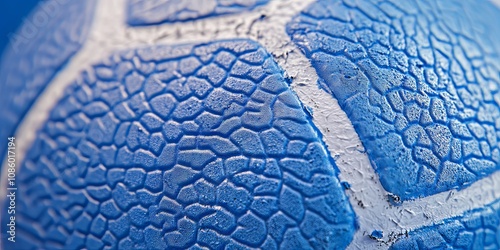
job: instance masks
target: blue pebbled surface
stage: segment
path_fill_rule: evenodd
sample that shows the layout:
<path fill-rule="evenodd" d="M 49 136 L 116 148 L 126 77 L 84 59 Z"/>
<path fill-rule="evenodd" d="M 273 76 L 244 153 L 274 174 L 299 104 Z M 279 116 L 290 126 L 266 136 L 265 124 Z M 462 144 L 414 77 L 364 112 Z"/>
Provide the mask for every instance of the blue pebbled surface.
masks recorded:
<path fill-rule="evenodd" d="M 409 233 L 408 237 L 403 238 L 394 243 L 391 249 L 394 250 L 419 249 L 488 249 L 495 250 L 500 249 L 500 201 L 497 201 L 480 209 L 478 209 L 468 212 L 462 216 L 445 220 L 443 223 L 423 228 Z"/>
<path fill-rule="evenodd" d="M 259 6 L 267 4 L 270 0 L 186 0 L 182 1 L 164 0 L 128 0 L 127 7 L 127 21 L 129 25 L 148 25 L 169 22 L 187 21 L 216 16 L 227 14 L 237 13 L 251 10 Z"/>
<path fill-rule="evenodd" d="M 239 249 L 251 247 L 294 249 L 335 249 L 347 247 L 355 230 L 355 217 L 336 175 L 337 171 L 333 162 L 326 152 L 320 136 L 296 97 L 288 88 L 281 71 L 269 55 L 257 43 L 247 40 L 228 40 L 199 45 L 161 46 L 121 52 L 86 73 L 70 87 L 51 113 L 50 117 L 35 141 L 18 173 L 17 248 L 37 248 L 142 249 L 197 249 L 204 247 L 215 249 Z"/>
<path fill-rule="evenodd" d="M 87 35 L 90 24 L 92 20 L 95 4 L 95 0 L 85 1 L 57 1 L 53 0 L 41 3 L 24 21 L 18 32 L 11 37 L 11 42 L 4 52 L 0 66 L 0 105 L 2 112 L 0 119 L 0 137 L 3 141 L 8 137 L 13 135 L 17 126 L 43 89 L 64 65 L 81 47 Z M 0 161 L 4 156 L 7 143 L 0 143 Z"/>
<path fill-rule="evenodd" d="M 350 119 L 361 139 L 385 189 L 405 199 L 421 197 L 456 188 L 462 188 L 500 168 L 499 134 L 500 124 L 500 75 L 500 43 L 500 11 L 488 1 L 368 1 L 343 1 L 333 0 L 314 3 L 288 24 L 287 31 L 293 40 L 311 60 L 321 79 L 322 86 L 334 95 Z"/>

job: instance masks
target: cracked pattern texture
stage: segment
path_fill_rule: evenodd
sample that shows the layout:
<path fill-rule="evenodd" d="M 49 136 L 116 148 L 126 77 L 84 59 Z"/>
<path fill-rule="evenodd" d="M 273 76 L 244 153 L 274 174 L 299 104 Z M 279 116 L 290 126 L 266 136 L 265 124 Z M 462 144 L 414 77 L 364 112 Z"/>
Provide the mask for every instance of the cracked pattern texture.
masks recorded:
<path fill-rule="evenodd" d="M 443 223 L 423 228 L 409 233 L 408 237 L 403 238 L 398 241 L 390 248 L 394 250 L 415 249 L 488 249 L 495 250 L 500 249 L 500 201 L 497 201 L 480 209 L 469 212 L 458 218 L 447 219 Z"/>
<path fill-rule="evenodd" d="M 352 122 L 364 145 L 385 189 L 405 199 L 421 197 L 456 188 L 460 189 L 500 168 L 499 134 L 500 124 L 499 102 L 500 66 L 499 48 L 500 32 L 499 27 L 500 11 L 488 1 L 369 1 L 333 0 L 314 3 L 290 22 L 286 30 L 293 40 L 311 60 L 321 79 L 320 84 L 334 95 Z"/>
<path fill-rule="evenodd" d="M 127 21 L 129 25 L 148 25 L 169 22 L 187 21 L 210 17 L 241 12 L 251 10 L 257 7 L 268 3 L 270 0 L 187 0 L 183 1 L 165 0 L 128 0 L 127 13 Z"/>
<path fill-rule="evenodd" d="M 0 118 L 0 138 L 6 138 L 13 135 L 19 123 L 38 96 L 50 81 L 64 65 L 81 47 L 87 35 L 89 26 L 93 16 L 95 1 L 59 1 L 53 0 L 41 3 L 25 21 L 16 34 L 11 37 L 11 42 L 3 54 L 0 66 L 0 92 L 2 96 L 0 103 L 2 114 Z M 4 157 L 7 144 L 3 143 L 0 147 L 0 161 Z"/>
<path fill-rule="evenodd" d="M 69 88 L 54 109 L 26 157 L 19 174 L 18 213 L 17 218 L 19 239 L 15 246 L 25 249 L 33 248 L 146 249 L 201 249 L 241 249 L 250 247 L 294 249 L 334 249 L 347 247 L 355 230 L 354 214 L 336 176 L 337 170 L 310 118 L 288 86 L 278 67 L 260 45 L 248 40 L 228 40 L 198 45 L 160 46 L 120 52 L 87 72 Z"/>

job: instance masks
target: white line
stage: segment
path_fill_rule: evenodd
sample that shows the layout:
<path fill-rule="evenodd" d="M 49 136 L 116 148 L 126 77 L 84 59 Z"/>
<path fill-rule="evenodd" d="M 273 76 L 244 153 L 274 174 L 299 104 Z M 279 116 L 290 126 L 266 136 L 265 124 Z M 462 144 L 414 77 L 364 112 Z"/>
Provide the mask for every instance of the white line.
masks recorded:
<path fill-rule="evenodd" d="M 277 62 L 293 79 L 292 87 L 302 102 L 313 109 L 313 121 L 323 134 L 323 138 L 340 171 L 340 180 L 348 182 L 352 188 L 346 192 L 358 218 L 359 226 L 349 249 L 387 249 L 389 246 L 370 239 L 367 235 L 373 230 L 384 230 L 384 241 L 389 241 L 389 233 L 399 233 L 435 223 L 447 218 L 460 215 L 473 208 L 481 207 L 500 198 L 500 171 L 479 181 L 464 190 L 441 193 L 421 199 L 405 202 L 397 208 L 388 204 L 387 195 L 371 165 L 358 136 L 351 123 L 334 98 L 318 88 L 317 82 L 318 76 L 308 60 L 291 41 L 285 30 L 285 25 L 294 16 L 314 1 L 272 0 L 269 4 L 254 11 L 241 14 L 210 18 L 191 22 L 141 27 L 128 27 L 125 23 L 125 0 L 98 1 L 96 16 L 86 44 L 57 76 L 41 95 L 20 125 L 16 132 L 18 162 L 22 162 L 25 154 L 35 138 L 36 132 L 47 118 L 50 111 L 61 97 L 65 88 L 80 75 L 81 70 L 89 69 L 92 64 L 104 59 L 113 51 L 151 45 L 203 42 L 220 39 L 241 38 L 249 38 L 259 42 L 272 54 Z M 5 198 L 5 193 L 1 193 L 0 199 Z M 7 169 L 4 162 L 3 170 Z M 5 188 L 5 182 L 0 185 Z M 3 187 L 0 192 L 6 192 Z"/>

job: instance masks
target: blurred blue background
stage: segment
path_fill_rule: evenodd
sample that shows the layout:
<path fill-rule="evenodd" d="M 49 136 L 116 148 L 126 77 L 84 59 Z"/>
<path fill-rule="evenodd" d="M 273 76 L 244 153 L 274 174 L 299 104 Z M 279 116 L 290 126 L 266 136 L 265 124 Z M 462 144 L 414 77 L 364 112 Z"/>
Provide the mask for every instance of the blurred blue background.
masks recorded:
<path fill-rule="evenodd" d="M 3 53 L 9 41 L 9 34 L 15 33 L 18 28 L 22 23 L 25 17 L 36 7 L 40 0 L 27 0 L 17 1 L 5 0 L 1 0 L 0 3 L 0 55 Z"/>

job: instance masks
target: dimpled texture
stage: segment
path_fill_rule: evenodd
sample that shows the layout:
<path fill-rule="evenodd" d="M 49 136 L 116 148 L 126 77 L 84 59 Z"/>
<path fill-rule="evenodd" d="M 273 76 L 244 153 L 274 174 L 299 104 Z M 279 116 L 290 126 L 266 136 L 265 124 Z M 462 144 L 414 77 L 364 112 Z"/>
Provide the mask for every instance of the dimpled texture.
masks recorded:
<path fill-rule="evenodd" d="M 408 236 L 397 241 L 391 248 L 393 250 L 416 249 L 488 249 L 495 250 L 500 249 L 500 200 L 493 203 L 482 208 L 467 213 L 460 217 L 445 220 L 443 223 L 423 228 L 410 233 Z"/>
<path fill-rule="evenodd" d="M 500 11 L 488 1 L 334 1 L 320 1 L 311 5 L 288 24 L 287 31 L 293 40 L 311 61 L 321 79 L 320 84 L 335 96 L 353 124 L 385 189 L 405 199 L 421 197 L 456 188 L 460 189 L 500 168 L 500 155 L 497 131 L 500 127 L 499 58 Z"/>
<path fill-rule="evenodd" d="M 0 105 L 2 112 L 0 119 L 0 138 L 6 138 L 13 135 L 16 128 L 19 123 L 38 96 L 54 76 L 63 66 L 81 47 L 87 35 L 95 5 L 95 1 L 72 1 L 54 0 L 40 3 L 31 15 L 26 18 L 24 23 L 17 32 L 10 37 L 10 44 L 4 52 L 0 66 Z M 0 161 L 4 157 L 7 144 L 0 143 Z"/>
<path fill-rule="evenodd" d="M 289 89 L 281 71 L 266 52 L 257 43 L 247 40 L 227 40 L 198 45 L 158 46 L 117 53 L 101 64 L 96 65 L 66 90 L 66 94 L 55 107 L 29 152 L 19 172 L 17 202 L 18 248 L 33 248 L 146 249 L 201 249 L 239 249 L 253 247 L 268 249 L 336 249 L 346 247 L 351 240 L 355 229 L 354 214 L 336 176 L 337 170 L 327 153 L 316 129 L 296 97 Z"/>
<path fill-rule="evenodd" d="M 186 0 L 182 1 L 166 0 L 128 0 L 127 7 L 127 21 L 129 25 L 148 25 L 169 22 L 187 21 L 216 16 L 227 14 L 237 13 L 251 10 L 257 7 L 268 3 L 270 0 Z"/>

